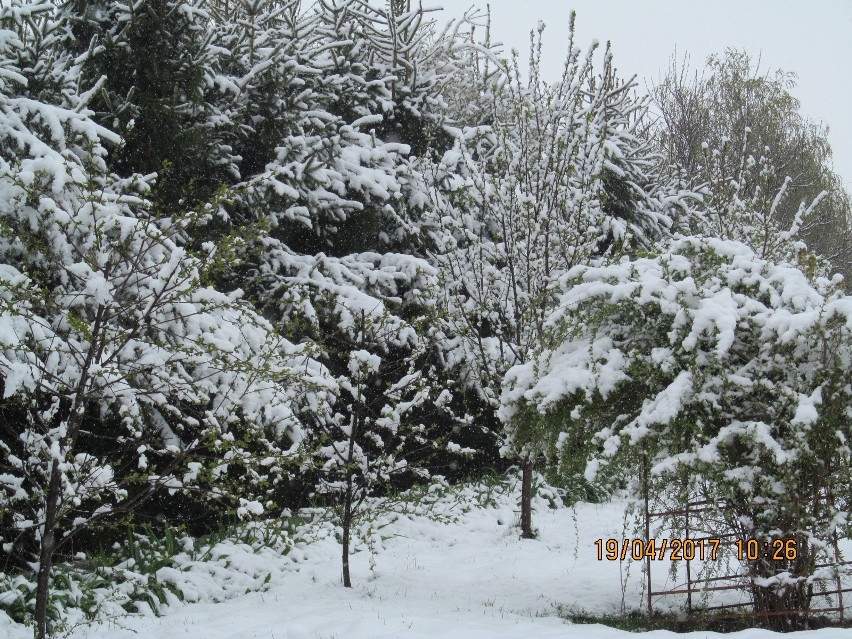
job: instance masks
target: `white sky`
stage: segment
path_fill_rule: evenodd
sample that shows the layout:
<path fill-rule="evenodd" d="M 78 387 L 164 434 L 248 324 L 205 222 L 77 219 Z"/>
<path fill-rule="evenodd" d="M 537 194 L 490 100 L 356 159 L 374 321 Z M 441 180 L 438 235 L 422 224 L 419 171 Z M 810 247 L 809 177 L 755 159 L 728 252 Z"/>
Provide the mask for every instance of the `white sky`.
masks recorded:
<path fill-rule="evenodd" d="M 541 19 L 545 24 L 543 72 L 546 79 L 555 80 L 561 72 L 566 50 L 568 17 L 572 7 L 577 13 L 575 44 L 586 50 L 593 39 L 611 42 L 615 65 L 622 77 L 636 74 L 641 88 L 664 73 L 676 49 L 679 57 L 688 52 L 693 66 L 702 66 L 709 53 L 722 53 L 727 46 L 742 49 L 761 60 L 761 71 L 780 69 L 798 74 L 798 85 L 791 93 L 800 100 L 802 114 L 829 127 L 829 138 L 834 154 L 834 167 L 845 183 L 848 190 L 852 190 L 852 0 L 490 0 L 492 19 L 492 39 L 503 43 L 507 50 L 517 48 L 525 62 L 529 48 L 529 33 Z M 485 0 L 443 0 L 446 18 L 460 16 L 473 5 L 485 9 Z"/>

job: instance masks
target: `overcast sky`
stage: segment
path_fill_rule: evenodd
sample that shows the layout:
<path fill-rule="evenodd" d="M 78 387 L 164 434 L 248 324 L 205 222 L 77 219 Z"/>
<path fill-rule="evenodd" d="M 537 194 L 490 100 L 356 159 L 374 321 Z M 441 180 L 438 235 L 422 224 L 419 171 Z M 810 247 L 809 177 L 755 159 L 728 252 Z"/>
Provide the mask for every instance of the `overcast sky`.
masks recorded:
<path fill-rule="evenodd" d="M 768 71 L 780 68 L 798 74 L 798 85 L 792 92 L 800 101 L 803 115 L 827 125 L 834 156 L 834 167 L 848 188 L 852 191 L 852 0 L 490 0 L 492 19 L 492 39 L 501 41 L 508 49 L 517 48 L 525 60 L 529 47 L 529 33 L 541 19 L 546 25 L 543 69 L 546 80 L 556 80 L 561 72 L 565 54 L 568 18 L 571 8 L 577 11 L 575 44 L 584 49 L 594 40 L 611 41 L 615 65 L 623 77 L 637 74 L 641 88 L 661 76 L 674 52 L 690 54 L 694 66 L 701 65 L 709 54 L 723 51 L 727 46 L 743 49 L 761 60 L 761 70 Z M 447 17 L 458 17 L 471 5 L 484 8 L 487 2 L 467 0 L 439 0 Z"/>

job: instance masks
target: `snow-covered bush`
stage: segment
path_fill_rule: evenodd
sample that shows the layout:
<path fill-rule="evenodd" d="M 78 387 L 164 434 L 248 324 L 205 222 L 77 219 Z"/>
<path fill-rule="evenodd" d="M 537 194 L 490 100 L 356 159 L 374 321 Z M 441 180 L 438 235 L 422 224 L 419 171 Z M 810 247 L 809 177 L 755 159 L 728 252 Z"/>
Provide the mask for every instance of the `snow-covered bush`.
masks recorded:
<path fill-rule="evenodd" d="M 800 550 L 797 562 L 750 561 L 751 573 L 762 578 L 784 573 L 806 602 L 806 581 L 833 535 L 845 527 L 851 487 L 846 470 L 852 461 L 852 385 L 852 299 L 838 292 L 840 279 L 811 281 L 797 268 L 760 259 L 742 243 L 689 237 L 677 239 L 657 255 L 605 265 L 574 267 L 563 279 L 559 308 L 548 318 L 546 337 L 535 359 L 510 369 L 503 392 L 501 415 L 524 442 L 557 459 L 568 473 L 583 473 L 588 481 L 606 482 L 637 478 L 647 459 L 653 499 L 707 501 L 716 505 L 699 517 L 720 521 L 743 539 L 769 540 L 784 537 L 798 539 Z M 764 600 L 762 609 L 776 604 Z"/>

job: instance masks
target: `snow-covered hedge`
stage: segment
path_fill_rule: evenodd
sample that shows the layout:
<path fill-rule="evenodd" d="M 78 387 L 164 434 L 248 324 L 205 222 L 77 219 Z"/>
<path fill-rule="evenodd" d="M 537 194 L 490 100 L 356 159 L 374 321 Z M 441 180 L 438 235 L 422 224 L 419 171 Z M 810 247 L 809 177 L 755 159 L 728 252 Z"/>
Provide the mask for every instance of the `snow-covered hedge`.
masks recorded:
<path fill-rule="evenodd" d="M 712 501 L 720 507 L 711 515 L 745 538 L 792 536 L 809 541 L 811 550 L 822 546 L 845 521 L 850 487 L 846 470 L 852 460 L 852 385 L 848 382 L 852 358 L 852 298 L 841 294 L 838 280 L 810 280 L 795 267 L 763 261 L 742 243 L 685 236 L 675 240 L 661 254 L 599 266 L 580 266 L 564 277 L 560 307 L 549 317 L 547 340 L 535 359 L 512 368 L 506 378 L 500 415 L 509 425 L 513 445 L 552 454 L 568 472 L 583 473 L 588 481 L 606 482 L 615 478 L 638 477 L 642 458 L 648 458 L 653 497 Z M 801 560 L 814 562 L 815 553 L 800 553 Z"/>

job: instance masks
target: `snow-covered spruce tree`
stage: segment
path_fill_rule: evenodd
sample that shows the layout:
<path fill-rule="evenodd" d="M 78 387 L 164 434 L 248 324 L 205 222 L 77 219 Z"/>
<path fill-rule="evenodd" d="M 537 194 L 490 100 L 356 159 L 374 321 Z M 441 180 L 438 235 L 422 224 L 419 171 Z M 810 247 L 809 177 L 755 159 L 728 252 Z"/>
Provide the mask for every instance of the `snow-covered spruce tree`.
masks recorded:
<path fill-rule="evenodd" d="M 375 133 L 382 139 L 401 142 L 409 145 L 414 156 L 423 156 L 446 148 L 450 142 L 443 128 L 446 106 L 443 96 L 449 86 L 456 85 L 455 76 L 458 72 L 460 39 L 466 25 L 465 21 L 451 21 L 441 31 L 429 15 L 434 9 L 424 9 L 421 2 L 412 7 L 412 0 L 390 0 L 383 9 L 361 0 L 339 4 L 348 5 L 351 16 L 360 24 L 359 37 L 365 44 L 368 53 L 364 57 L 375 72 L 384 73 L 389 92 L 391 110 L 387 110 Z"/>
<path fill-rule="evenodd" d="M 48 2 L 41 2 L 34 0 L 11 0 L 0 7 L 0 23 L 4 29 L 18 37 L 15 47 L 3 46 L 4 53 L 8 56 L 3 65 L 9 71 L 19 72 L 26 82 L 26 92 L 29 97 L 45 102 L 62 103 L 66 95 L 75 92 L 79 66 L 76 57 L 57 44 L 65 37 L 67 25 L 56 18 L 55 4 Z"/>
<path fill-rule="evenodd" d="M 425 143 L 409 120 L 413 111 L 426 123 L 438 121 L 440 103 L 426 100 L 439 72 L 432 70 L 420 30 L 426 28 L 421 10 L 399 15 L 354 0 L 326 1 L 301 14 L 296 10 L 263 12 L 248 2 L 235 7 L 226 31 L 231 39 L 233 81 L 242 89 L 233 113 L 239 115 L 246 146 L 255 146 L 253 163 L 240 165 L 245 178 L 227 208 L 230 219 L 252 227 L 252 235 L 235 252 L 240 262 L 220 279 L 227 285 L 242 285 L 264 314 L 295 339 L 308 340 L 336 378 L 339 391 L 328 413 L 306 404 L 303 411 L 312 426 L 301 446 L 307 457 L 300 480 L 316 480 L 315 492 L 340 507 L 344 586 L 351 586 L 349 559 L 352 526 L 366 497 L 384 492 L 392 483 L 425 476 L 426 453 L 448 438 L 426 436 L 437 412 L 424 403 L 438 396 L 428 339 L 435 287 L 435 268 L 410 253 L 419 222 L 416 212 L 426 203 L 424 180 L 413 165 L 407 135 Z M 262 37 L 253 25 L 268 25 Z M 394 64 L 409 70 L 396 72 Z"/>
<path fill-rule="evenodd" d="M 215 33 L 213 42 L 220 54 L 218 61 L 220 72 L 215 81 L 221 90 L 214 96 L 217 111 L 221 113 L 225 124 L 222 128 L 226 144 L 232 149 L 239 174 L 248 178 L 262 172 L 268 163 L 276 159 L 276 148 L 291 136 L 301 136 L 309 120 L 307 113 L 316 105 L 317 70 L 312 66 L 311 59 L 315 53 L 309 44 L 316 24 L 316 15 L 304 13 L 298 0 L 272 4 L 264 0 L 239 0 L 211 5 Z"/>
<path fill-rule="evenodd" d="M 233 52 L 225 68 L 240 91 L 228 116 L 240 123 L 233 147 L 247 160 L 238 164 L 244 180 L 236 185 L 224 206 L 235 239 L 218 247 L 233 254 L 232 266 L 215 280 L 224 288 L 243 288 L 259 310 L 293 339 L 315 344 L 327 362 L 337 359 L 340 345 L 353 340 L 348 320 L 356 308 L 388 314 L 431 338 L 430 353 L 436 352 L 435 323 L 421 320 L 434 309 L 435 268 L 416 255 L 427 238 L 424 232 L 427 182 L 411 144 L 424 144 L 423 130 L 438 130 L 444 103 L 430 94 L 452 74 L 452 37 L 433 32 L 420 9 L 395 13 L 352 0 L 316 3 L 303 13 L 288 3 L 284 12 L 270 6 L 267 12 L 248 2 L 232 6 L 220 40 Z M 452 431 L 446 420 L 436 420 L 432 427 Z M 263 35 L 253 25 L 264 24 Z"/>
<path fill-rule="evenodd" d="M 705 529 L 709 534 L 736 533 L 741 540 L 795 539 L 799 546 L 796 560 L 747 562 L 744 572 L 753 576 L 756 611 L 775 613 L 779 628 L 795 622 L 797 610 L 808 608 L 812 591 L 808 579 L 817 574 L 817 565 L 836 561 L 829 547 L 833 535 L 844 535 L 851 488 L 847 470 L 852 460 L 852 388 L 848 383 L 852 362 L 852 299 L 839 292 L 840 279 L 812 281 L 795 267 L 765 261 L 740 242 L 687 237 L 676 239 L 657 255 L 598 266 L 577 266 L 564 276 L 559 307 L 550 314 L 541 347 L 534 358 L 509 370 L 504 388 L 501 416 L 561 464 L 566 474 L 584 474 L 588 481 L 609 484 L 627 480 L 637 492 L 644 459 L 650 472 L 649 498 L 666 502 L 706 501 L 711 506 L 693 517 L 690 531 Z"/>
<path fill-rule="evenodd" d="M 644 106 L 631 92 L 632 84 L 615 79 L 609 48 L 604 54 L 600 73 L 595 67 L 595 44 L 584 55 L 573 45 L 573 17 L 568 55 L 561 80 L 549 87 L 540 76 L 541 34 L 531 39 L 530 80 L 524 83 L 516 62 L 495 61 L 502 71 L 502 80 L 490 78 L 481 98 L 488 107 L 486 122 L 480 126 L 453 130 L 454 146 L 434 166 L 433 192 L 435 249 L 433 258 L 439 268 L 444 290 L 444 328 L 449 346 L 447 360 L 471 386 L 475 387 L 493 410 L 498 406 L 502 379 L 507 369 L 532 357 L 541 338 L 546 317 L 555 305 L 559 278 L 572 267 L 602 255 L 651 243 L 664 235 L 686 215 L 688 199 L 666 183 L 658 184 L 653 160 L 635 128 Z M 508 424 L 502 453 L 523 462 L 521 527 L 525 537 L 532 536 L 530 505 L 532 475 L 538 442 L 526 440 Z"/>
<path fill-rule="evenodd" d="M 411 253 L 423 240 L 419 237 L 424 215 L 426 182 L 415 159 L 446 137 L 442 129 L 444 106 L 439 89 L 450 81 L 454 68 L 451 52 L 456 38 L 455 34 L 437 32 L 422 8 L 406 10 L 401 2 L 392 3 L 384 10 L 361 0 L 324 0 L 315 6 L 313 32 L 303 48 L 320 51 L 310 59 L 315 71 L 313 112 L 315 122 L 308 130 L 336 140 L 337 148 L 327 144 L 316 160 L 330 159 L 342 173 L 344 189 L 334 189 L 347 200 L 345 217 L 337 213 L 332 219 L 317 220 L 313 234 L 327 234 L 319 249 L 338 254 L 365 249 Z M 320 113 L 327 113 L 327 117 L 315 118 Z M 370 174 L 374 165 L 378 172 Z"/>
<path fill-rule="evenodd" d="M 393 241 L 401 245 L 413 218 L 408 212 L 411 185 L 418 189 L 416 178 L 410 178 L 407 158 L 410 146 L 382 140 L 377 131 L 386 111 L 393 110 L 388 85 L 394 79 L 380 66 L 371 66 L 371 46 L 358 31 L 353 2 L 320 3 L 305 15 L 295 13 L 289 21 L 266 19 L 279 30 L 272 40 L 288 42 L 290 47 L 272 47 L 272 42 L 255 41 L 256 47 L 247 46 L 248 34 L 235 33 L 234 68 L 246 75 L 233 78 L 247 100 L 238 106 L 248 114 L 266 112 L 266 119 L 255 115 L 239 118 L 245 139 L 239 148 L 251 147 L 257 137 L 265 151 L 262 158 L 242 167 L 245 180 L 239 184 L 228 212 L 234 222 L 260 225 L 264 238 L 246 249 L 246 266 L 234 276 L 248 281 L 250 292 L 257 286 L 257 298 L 269 301 L 270 309 L 288 300 L 272 293 L 270 286 L 280 288 L 275 278 L 297 271 L 321 252 L 320 263 L 363 252 L 368 263 L 376 260 Z M 284 297 L 298 297 L 298 291 L 280 291 Z M 241 19 L 232 29 L 243 27 L 247 20 Z"/>
<path fill-rule="evenodd" d="M 91 100 L 95 121 L 122 135 L 122 143 L 112 151 L 107 161 L 111 170 L 121 175 L 157 173 L 158 177 L 150 196 L 156 207 L 162 208 L 165 216 L 176 206 L 190 207 L 209 200 L 221 184 L 238 180 L 237 160 L 226 141 L 228 129 L 234 126 L 222 108 L 239 90 L 221 72 L 221 64 L 230 52 L 213 42 L 215 32 L 209 12 L 201 0 L 146 0 L 128 3 L 111 0 L 72 0 L 61 5 L 58 11 L 67 35 L 62 41 L 67 50 L 80 57 L 82 83 L 91 85 L 103 77 L 103 83 Z"/>
<path fill-rule="evenodd" d="M 25 75 L 7 65 L 0 76 L 0 371 L 3 380 L 2 427 L 0 434 L 0 514 L 7 565 L 36 571 L 35 633 L 41 639 L 48 633 L 50 575 L 53 558 L 81 531 L 132 511 L 159 489 L 177 490 L 192 485 L 204 465 L 214 474 L 226 472 L 228 461 L 243 454 L 228 432 L 234 422 L 254 425 L 254 439 L 275 439 L 277 449 L 285 452 L 302 436 L 292 406 L 304 400 L 303 371 L 311 369 L 302 349 L 276 336 L 270 325 L 239 300 L 239 294 L 226 295 L 200 285 L 202 262 L 188 255 L 171 237 L 184 231 L 188 219 L 179 215 L 155 223 L 152 218 L 148 180 L 142 177 L 118 178 L 107 170 L 104 143 L 118 144 L 118 136 L 94 123 L 86 103 L 93 91 L 76 94 L 72 75 L 65 105 L 48 104 L 28 97 Z M 9 52 L 23 45 L 15 32 L 0 30 L 0 60 L 14 60 Z M 299 378 L 289 372 L 298 366 Z"/>

